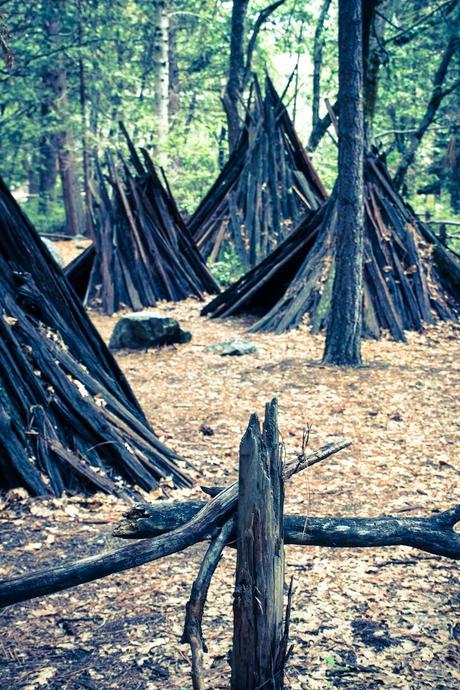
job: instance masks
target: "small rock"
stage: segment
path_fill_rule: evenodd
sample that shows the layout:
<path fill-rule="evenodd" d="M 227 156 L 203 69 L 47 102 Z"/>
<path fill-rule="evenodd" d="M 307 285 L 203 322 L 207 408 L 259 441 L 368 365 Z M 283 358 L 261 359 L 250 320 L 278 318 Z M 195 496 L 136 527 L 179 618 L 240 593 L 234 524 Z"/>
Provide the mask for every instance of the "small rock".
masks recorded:
<path fill-rule="evenodd" d="M 211 427 L 204 424 L 202 424 L 199 429 L 200 432 L 205 436 L 213 436 L 215 432 L 214 431 Z"/>
<path fill-rule="evenodd" d="M 61 268 L 64 266 L 64 260 L 61 252 L 58 246 L 50 239 L 46 237 L 41 237 L 42 242 L 45 244 L 48 250 L 55 261 Z"/>
<path fill-rule="evenodd" d="M 124 316 L 117 321 L 110 339 L 109 348 L 113 350 L 124 348 L 133 349 L 142 349 L 170 344 L 191 342 L 192 334 L 182 330 L 177 320 L 151 311 L 143 311 Z"/>
<path fill-rule="evenodd" d="M 208 350 L 219 352 L 221 356 L 239 356 L 256 353 L 258 348 L 252 343 L 239 338 L 234 338 L 208 346 Z"/>

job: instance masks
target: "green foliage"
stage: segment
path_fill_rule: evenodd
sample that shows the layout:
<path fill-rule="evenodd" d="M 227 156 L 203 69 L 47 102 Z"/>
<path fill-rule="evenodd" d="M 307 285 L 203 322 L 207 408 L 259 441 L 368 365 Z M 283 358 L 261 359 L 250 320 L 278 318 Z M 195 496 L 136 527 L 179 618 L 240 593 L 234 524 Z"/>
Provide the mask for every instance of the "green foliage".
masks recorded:
<path fill-rule="evenodd" d="M 21 208 L 31 221 L 40 234 L 61 234 L 64 232 L 65 220 L 64 210 L 61 201 L 49 199 L 46 204 L 46 209 L 43 208 L 43 203 L 36 195 L 28 198 L 27 201 L 21 203 Z"/>
<path fill-rule="evenodd" d="M 225 120 L 221 100 L 228 69 L 231 0 L 166 0 L 170 24 L 171 91 L 169 136 L 160 151 L 154 109 L 156 85 L 153 40 L 156 19 L 155 3 L 150 0 L 54 0 L 39 0 L 32 5 L 24 0 L 10 0 L 2 7 L 4 25 L 12 32 L 7 41 L 14 54 L 14 66 L 0 68 L 0 173 L 10 185 L 37 184 L 43 141 L 54 137 L 64 128 L 71 132 L 82 185 L 82 133 L 86 130 L 91 158 L 102 157 L 106 150 L 118 151 L 125 146 L 116 122 L 122 118 L 136 145 L 145 145 L 157 160 L 161 157 L 180 208 L 191 214 L 218 174 L 218 157 Z M 442 0 L 431 3 L 388 0 L 381 7 L 387 18 L 385 40 L 390 39 L 439 6 L 445 8 L 411 31 L 402 40 L 383 44 L 387 63 L 380 70 L 374 131 L 394 171 L 408 145 L 411 131 L 418 126 L 431 93 L 433 79 L 453 21 L 449 8 Z M 261 77 L 267 68 L 281 92 L 297 64 L 298 68 L 285 97 L 302 140 L 307 142 L 310 126 L 313 39 L 320 8 L 320 0 L 308 4 L 287 0 L 269 19 L 260 32 L 252 66 Z M 434 204 L 433 214 L 452 217 L 451 203 L 459 181 L 442 170 L 449 141 L 458 134 L 458 96 L 454 90 L 443 102 L 432 128 L 425 136 L 407 180 L 407 191 L 419 213 Z M 325 115 L 324 97 L 334 102 L 337 94 L 337 5 L 332 3 L 324 31 L 321 115 Z M 337 174 L 337 148 L 327 134 L 312 159 L 327 188 L 331 190 Z M 56 102 L 49 74 L 63 68 L 66 76 L 66 108 Z M 267 6 L 266 0 L 250 0 L 246 35 L 248 39 L 260 10 Z M 416 195 L 417 189 L 441 178 L 443 193 L 435 198 Z M 44 226 L 57 227 L 60 222 L 56 210 L 40 219 L 31 201 L 31 215 Z M 86 113 L 83 117 L 80 99 L 81 65 L 86 87 Z M 458 71 L 458 56 L 451 65 L 446 85 L 452 85 Z M 50 42 L 49 22 L 58 20 L 59 30 Z"/>
<path fill-rule="evenodd" d="M 333 654 L 329 654 L 325 657 L 325 661 L 329 668 L 333 668 L 337 666 L 337 663 L 336 659 Z"/>
<path fill-rule="evenodd" d="M 217 158 L 219 145 L 226 147 L 226 142 L 219 142 L 215 132 L 209 129 L 208 123 L 197 123 L 187 132 L 184 127 L 176 126 L 169 136 L 167 146 L 167 155 L 170 162 L 168 169 L 168 178 L 171 184 L 176 201 L 180 209 L 191 215 L 214 181 L 219 172 Z"/>
<path fill-rule="evenodd" d="M 221 258 L 217 261 L 208 265 L 213 275 L 220 285 L 224 287 L 236 281 L 243 275 L 245 271 L 235 250 L 234 247 L 227 245 L 221 253 Z"/>

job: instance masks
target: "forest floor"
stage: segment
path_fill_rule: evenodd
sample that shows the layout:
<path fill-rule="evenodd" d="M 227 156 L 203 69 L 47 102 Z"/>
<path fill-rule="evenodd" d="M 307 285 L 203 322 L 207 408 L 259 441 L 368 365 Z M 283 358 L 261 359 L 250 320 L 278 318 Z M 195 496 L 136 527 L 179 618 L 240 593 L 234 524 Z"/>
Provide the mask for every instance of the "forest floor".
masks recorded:
<path fill-rule="evenodd" d="M 383 514 L 426 516 L 460 502 L 458 461 L 460 422 L 457 406 L 460 383 L 458 332 L 450 323 L 430 328 L 423 334 L 409 334 L 407 345 L 385 340 L 364 343 L 366 366 L 352 371 L 321 366 L 323 339 L 302 329 L 280 336 L 244 333 L 251 319 L 209 320 L 199 317 L 200 305 L 193 301 L 159 306 L 161 312 L 176 317 L 193 335 L 192 343 L 141 352 L 121 352 L 116 356 L 159 437 L 193 463 L 195 478 L 204 485 L 224 485 L 236 478 L 239 442 L 251 412 L 263 413 L 264 403 L 276 395 L 279 399 L 281 432 L 288 458 L 300 451 L 303 430 L 310 425 L 310 449 L 344 436 L 353 440 L 350 448 L 294 478 L 286 487 L 286 511 L 312 515 L 375 516 Z M 460 598 L 458 563 L 408 548 L 345 550 L 288 546 L 286 550 L 287 576 L 296 578 L 290 634 L 294 649 L 287 668 L 286 687 L 292 690 L 340 688 L 370 690 L 374 688 L 454 690 L 460 686 Z M 10 607 L 0 614 L 0 689 L 48 689 L 191 690 L 189 648 L 180 643 L 186 600 L 206 547 L 203 543 L 187 551 L 133 570 L 41 599 Z M 127 506 L 122 500 L 99 495 L 92 498 L 28 499 L 19 490 L 0 498 L 1 579 L 126 543 L 111 537 L 111 529 Z M 231 643 L 234 554 L 227 550 L 214 577 L 204 620 L 204 633 L 210 650 L 206 657 L 206 687 L 210 690 L 229 687 L 228 653 Z M 223 357 L 206 347 L 237 334 L 255 343 L 258 353 L 242 357 Z M 116 319 L 91 315 L 107 341 Z M 201 491 L 174 491 L 163 491 L 178 501 Z"/>

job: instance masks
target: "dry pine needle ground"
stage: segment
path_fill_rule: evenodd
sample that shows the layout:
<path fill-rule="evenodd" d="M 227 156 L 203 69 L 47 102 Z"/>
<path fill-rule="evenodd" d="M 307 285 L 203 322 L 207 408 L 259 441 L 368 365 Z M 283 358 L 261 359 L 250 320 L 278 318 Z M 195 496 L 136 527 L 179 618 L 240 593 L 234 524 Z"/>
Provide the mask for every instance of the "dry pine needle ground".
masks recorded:
<path fill-rule="evenodd" d="M 311 425 L 309 445 L 313 448 L 344 435 L 354 440 L 351 448 L 296 478 L 287 488 L 286 510 L 305 514 L 372 516 L 381 514 L 426 515 L 460 502 L 458 457 L 460 426 L 457 403 L 459 384 L 458 333 L 451 324 L 432 327 L 423 335 L 411 334 L 407 345 L 384 340 L 364 343 L 364 354 L 368 365 L 358 370 L 339 370 L 319 365 L 324 339 L 303 329 L 280 336 L 243 334 L 249 320 L 210 321 L 199 317 L 200 304 L 190 301 L 159 307 L 164 314 L 175 316 L 194 336 L 190 344 L 138 353 L 122 351 L 117 357 L 157 433 L 193 464 L 197 479 L 206 485 L 221 485 L 235 479 L 239 441 L 252 411 L 262 413 L 264 403 L 275 395 L 279 398 L 282 436 L 288 455 L 299 450 L 304 426 Z M 287 547 L 287 575 L 296 577 L 291 630 L 295 650 L 288 667 L 287 687 L 292 689 L 371 688 L 455 690 L 460 684 L 458 564 L 406 548 L 351 550 Z M 185 553 L 63 593 L 9 608 L 1 613 L 0 690 L 58 689 L 191 690 L 188 648 L 179 644 L 185 604 L 205 546 L 201 545 Z M 122 501 L 99 495 L 90 499 L 30 500 L 19 491 L 0 499 L 2 540 L 0 574 L 3 578 L 114 546 L 118 541 L 110 537 L 111 528 L 126 507 Z M 229 670 L 226 657 L 231 641 L 231 617 L 234 553 L 225 553 L 213 582 L 203 626 L 210 650 L 206 660 L 208 689 L 228 688 Z M 243 357 L 222 357 L 205 346 L 238 334 L 256 343 L 258 353 Z M 116 320 L 93 315 L 94 321 L 107 341 Z M 189 491 L 168 492 L 174 498 L 187 500 Z"/>

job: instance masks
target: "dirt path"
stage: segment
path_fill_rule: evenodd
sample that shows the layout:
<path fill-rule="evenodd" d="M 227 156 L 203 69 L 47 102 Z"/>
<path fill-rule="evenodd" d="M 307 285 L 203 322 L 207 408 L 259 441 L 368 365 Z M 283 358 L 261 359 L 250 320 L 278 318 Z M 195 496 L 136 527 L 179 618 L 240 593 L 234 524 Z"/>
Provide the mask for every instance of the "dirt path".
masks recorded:
<path fill-rule="evenodd" d="M 120 353 L 118 359 L 158 434 L 192 463 L 202 484 L 223 484 L 235 478 L 239 441 L 251 411 L 262 413 L 264 403 L 275 395 L 279 398 L 282 435 L 288 455 L 299 451 L 303 428 L 311 424 L 310 444 L 312 448 L 343 435 L 353 439 L 352 448 L 297 478 L 287 489 L 287 510 L 316 515 L 426 515 L 460 502 L 458 455 L 460 436 L 458 394 L 460 381 L 458 335 L 450 324 L 433 328 L 423 335 L 411 335 L 408 346 L 387 341 L 365 343 L 364 353 L 369 365 L 359 370 L 343 371 L 320 366 L 323 338 L 301 330 L 281 336 L 243 334 L 249 320 L 214 322 L 198 317 L 199 305 L 191 302 L 162 306 L 160 311 L 177 317 L 194 335 L 190 344 L 142 353 Z M 292 690 L 333 688 L 452 689 L 460 687 L 458 564 L 409 549 L 334 551 L 328 549 L 288 547 L 286 572 L 297 580 L 291 631 L 295 647 L 289 668 L 288 685 Z M 7 609 L 0 617 L 0 688 L 98 689 L 190 690 L 188 648 L 179 644 L 185 603 L 204 545 L 168 559 L 67 592 Z M 12 495 L 0 514 L 0 578 L 114 545 L 109 529 L 125 507 L 120 501 L 98 496 L 92 499 L 32 500 Z M 214 580 L 204 627 L 209 646 L 207 680 L 209 690 L 228 687 L 229 670 L 226 659 L 230 641 L 234 555 L 226 553 Z M 222 357 L 207 350 L 207 345 L 238 334 L 255 342 L 259 353 L 239 358 Z M 95 323 L 107 340 L 116 320 L 94 315 Z"/>

